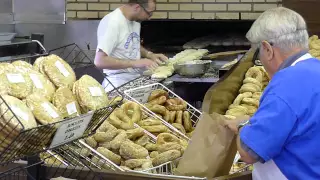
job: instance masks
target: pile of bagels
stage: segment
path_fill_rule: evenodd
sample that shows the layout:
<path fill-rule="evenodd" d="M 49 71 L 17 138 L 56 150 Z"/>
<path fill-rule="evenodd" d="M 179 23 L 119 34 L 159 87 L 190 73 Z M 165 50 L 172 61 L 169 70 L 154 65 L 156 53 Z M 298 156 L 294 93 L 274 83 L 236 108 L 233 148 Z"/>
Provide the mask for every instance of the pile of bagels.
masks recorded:
<path fill-rule="evenodd" d="M 268 84 L 270 80 L 269 76 L 265 70 L 262 66 L 255 66 L 250 68 L 249 68 L 245 75 L 242 86 L 241 87 L 238 95 L 233 102 L 228 108 L 226 112 L 225 116 L 230 119 L 234 119 L 237 117 L 247 115 L 251 116 L 256 112 L 258 107 L 259 107 L 259 101 L 263 91 Z"/>

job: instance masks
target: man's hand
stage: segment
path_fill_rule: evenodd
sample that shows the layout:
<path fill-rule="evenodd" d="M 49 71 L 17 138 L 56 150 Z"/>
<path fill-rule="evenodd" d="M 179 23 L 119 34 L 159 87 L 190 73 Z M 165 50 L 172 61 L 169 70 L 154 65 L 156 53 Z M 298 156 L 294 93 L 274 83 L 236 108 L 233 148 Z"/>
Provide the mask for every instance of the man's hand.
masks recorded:
<path fill-rule="evenodd" d="M 152 60 L 160 65 L 161 64 L 164 62 L 165 62 L 169 59 L 164 55 L 162 54 L 158 54 L 150 53 L 150 55 L 148 57 Z"/>
<path fill-rule="evenodd" d="M 135 68 L 144 68 L 151 69 L 155 69 L 158 65 L 157 63 L 149 59 L 143 58 L 145 59 L 143 59 L 132 61 L 134 69 Z"/>
<path fill-rule="evenodd" d="M 233 120 L 225 120 L 224 122 L 224 126 L 226 127 L 232 131 L 236 134 L 238 134 L 239 133 L 238 128 L 239 124 L 244 122 L 250 119 L 250 117 L 248 116 L 241 116 L 243 117 L 239 117 Z"/>

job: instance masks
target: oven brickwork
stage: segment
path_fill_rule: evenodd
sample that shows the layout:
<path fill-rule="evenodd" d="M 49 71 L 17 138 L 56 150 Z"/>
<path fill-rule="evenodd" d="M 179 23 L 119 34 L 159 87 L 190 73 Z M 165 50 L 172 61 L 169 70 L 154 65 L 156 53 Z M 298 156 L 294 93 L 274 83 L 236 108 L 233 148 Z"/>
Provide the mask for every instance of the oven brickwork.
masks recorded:
<path fill-rule="evenodd" d="M 271 8 L 282 6 L 282 0 L 157 0 L 156 10 L 153 15 L 152 19 L 228 19 L 251 20 L 255 19 L 264 11 Z M 70 19 L 98 19 L 103 17 L 110 12 L 128 1 L 129 0 L 66 0 L 67 18 Z"/>

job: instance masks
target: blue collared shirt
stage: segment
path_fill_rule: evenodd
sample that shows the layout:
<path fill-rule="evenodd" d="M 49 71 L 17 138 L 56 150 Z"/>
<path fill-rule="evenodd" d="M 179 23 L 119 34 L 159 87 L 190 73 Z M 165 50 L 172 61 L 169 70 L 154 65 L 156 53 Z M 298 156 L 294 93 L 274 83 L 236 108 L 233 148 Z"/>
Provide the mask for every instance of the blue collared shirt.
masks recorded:
<path fill-rule="evenodd" d="M 316 59 L 311 59 L 299 62 L 294 66 L 290 66 L 293 62 L 304 54 L 301 55 L 285 61 L 286 64 L 281 66 L 279 70 L 273 77 L 263 94 L 260 101 L 260 106 L 258 110 L 250 120 L 250 124 L 242 128 L 240 134 L 240 138 L 245 147 L 255 153 L 262 162 L 273 160 L 284 175 L 289 179 L 320 179 L 320 102 L 320 73 L 320 61 Z"/>

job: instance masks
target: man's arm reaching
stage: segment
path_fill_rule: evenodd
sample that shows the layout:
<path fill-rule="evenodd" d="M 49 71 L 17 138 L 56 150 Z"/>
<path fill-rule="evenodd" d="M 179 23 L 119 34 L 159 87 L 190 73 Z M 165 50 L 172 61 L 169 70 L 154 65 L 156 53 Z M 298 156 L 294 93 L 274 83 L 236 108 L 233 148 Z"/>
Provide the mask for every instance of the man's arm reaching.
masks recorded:
<path fill-rule="evenodd" d="M 165 55 L 161 54 L 159 54 L 151 53 L 153 52 L 146 50 L 141 44 L 140 48 L 141 56 L 145 58 L 151 59 L 153 61 L 159 63 L 157 64 L 161 64 L 161 62 L 169 60 L 168 59 Z"/>
<path fill-rule="evenodd" d="M 155 65 L 156 67 L 156 63 L 150 60 L 146 59 L 134 60 L 113 58 L 113 57 L 107 55 L 106 53 L 99 49 L 99 50 L 96 54 L 95 58 L 94 63 L 98 68 L 103 69 L 107 69 L 114 70 L 118 69 L 135 68 L 145 68 L 143 67 L 150 68 L 154 68 Z"/>

